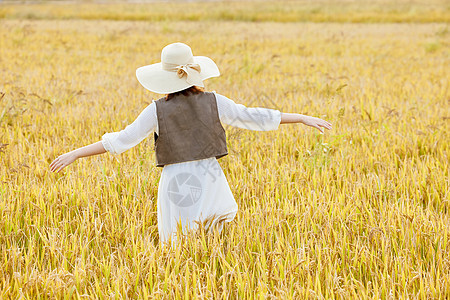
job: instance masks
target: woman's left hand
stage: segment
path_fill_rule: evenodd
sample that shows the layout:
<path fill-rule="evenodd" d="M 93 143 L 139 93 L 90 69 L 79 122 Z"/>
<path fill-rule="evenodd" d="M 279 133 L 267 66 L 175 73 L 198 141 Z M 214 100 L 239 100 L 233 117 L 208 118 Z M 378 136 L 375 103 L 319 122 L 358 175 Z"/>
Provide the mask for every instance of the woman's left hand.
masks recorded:
<path fill-rule="evenodd" d="M 78 158 L 76 154 L 75 154 L 74 151 L 67 153 L 60 156 L 53 161 L 50 165 L 50 170 L 53 172 L 58 172 L 62 170 L 65 167 L 69 165 L 75 161 Z"/>

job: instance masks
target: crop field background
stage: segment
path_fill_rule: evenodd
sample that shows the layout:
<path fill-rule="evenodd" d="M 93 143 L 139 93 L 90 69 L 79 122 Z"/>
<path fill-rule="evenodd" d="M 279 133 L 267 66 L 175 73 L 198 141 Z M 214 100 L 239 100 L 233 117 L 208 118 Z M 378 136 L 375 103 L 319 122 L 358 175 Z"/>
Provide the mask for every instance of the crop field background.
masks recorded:
<path fill-rule="evenodd" d="M 114 4 L 44 2 L 35 4 L 0 3 L 0 299 L 24 299 L 148 299 L 449 299 L 450 293 L 449 130 L 450 5 L 444 1 L 359 1 L 308 1 Z M 226 126 L 229 155 L 219 160 L 240 208 L 235 220 L 226 224 L 222 233 L 210 235 L 201 230 L 181 240 L 180 247 L 172 249 L 159 245 L 156 210 L 157 188 L 161 169 L 155 167 L 152 136 L 121 155 L 106 154 L 80 159 L 59 173 L 50 173 L 48 164 L 60 154 L 99 141 L 104 133 L 122 130 L 154 99 L 161 97 L 142 88 L 134 76 L 137 67 L 160 61 L 160 50 L 167 44 L 179 41 L 189 44 L 195 55 L 206 55 L 216 62 L 223 75 L 206 81 L 207 90 L 214 90 L 242 104 L 316 116 L 330 121 L 334 128 L 322 135 L 315 129 L 299 124 L 281 124 L 278 131 L 254 132 Z"/>

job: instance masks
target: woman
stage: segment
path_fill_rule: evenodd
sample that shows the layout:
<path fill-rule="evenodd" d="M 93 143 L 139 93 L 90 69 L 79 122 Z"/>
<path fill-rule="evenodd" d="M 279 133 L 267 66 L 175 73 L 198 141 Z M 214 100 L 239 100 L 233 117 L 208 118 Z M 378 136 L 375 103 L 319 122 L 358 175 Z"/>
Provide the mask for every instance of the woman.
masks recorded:
<path fill-rule="evenodd" d="M 56 158 L 50 165 L 51 171 L 58 172 L 79 158 L 109 152 L 113 154 L 119 154 L 135 146 L 152 133 L 154 133 L 155 145 L 156 165 L 163 168 L 158 188 L 158 196 L 157 211 L 160 242 L 175 242 L 178 226 L 185 233 L 190 229 L 195 230 L 199 224 L 208 223 L 210 228 L 216 227 L 221 232 L 223 223 L 232 221 L 237 213 L 238 207 L 217 159 L 228 154 L 224 129 L 222 123 L 245 129 L 260 131 L 276 130 L 281 123 L 301 123 L 314 127 L 323 132 L 322 128 L 331 129 L 330 123 L 318 118 L 292 113 L 282 113 L 278 110 L 263 108 L 248 108 L 214 92 L 203 92 L 203 80 L 221 75 L 216 65 L 210 58 L 202 56 L 193 56 L 191 48 L 183 43 L 175 43 L 167 46 L 162 50 L 160 63 L 145 66 L 137 69 L 136 74 L 138 80 L 146 89 L 166 96 L 148 105 L 134 122 L 119 132 L 106 133 L 99 142 L 72 151 Z"/>

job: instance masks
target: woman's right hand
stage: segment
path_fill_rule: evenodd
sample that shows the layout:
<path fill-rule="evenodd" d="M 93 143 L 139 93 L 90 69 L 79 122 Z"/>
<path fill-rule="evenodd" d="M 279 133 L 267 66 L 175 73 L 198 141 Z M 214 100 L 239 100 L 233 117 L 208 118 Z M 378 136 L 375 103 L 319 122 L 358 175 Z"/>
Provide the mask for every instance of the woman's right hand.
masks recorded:
<path fill-rule="evenodd" d="M 314 127 L 316 128 L 323 133 L 324 132 L 322 128 L 321 127 L 325 128 L 329 130 L 332 128 L 332 124 L 326 121 L 316 117 L 308 116 L 304 116 L 302 123 L 308 126 Z"/>
<path fill-rule="evenodd" d="M 66 153 L 56 158 L 50 165 L 50 170 L 53 172 L 58 172 L 62 170 L 65 167 L 69 165 L 75 161 L 78 158 L 75 152 L 73 150 L 72 152 Z"/>

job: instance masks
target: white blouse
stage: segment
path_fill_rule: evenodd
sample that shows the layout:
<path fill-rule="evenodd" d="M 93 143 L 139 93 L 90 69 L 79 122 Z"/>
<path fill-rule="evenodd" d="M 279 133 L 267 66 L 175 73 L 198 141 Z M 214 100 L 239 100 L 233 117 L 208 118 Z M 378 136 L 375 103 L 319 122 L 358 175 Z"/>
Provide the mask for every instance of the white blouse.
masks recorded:
<path fill-rule="evenodd" d="M 212 217 L 211 225 L 218 223 L 218 218 L 223 218 L 225 223 L 233 220 L 237 212 L 238 208 L 225 176 L 216 158 L 212 157 L 205 159 L 165 165 L 162 170 L 158 190 L 157 211 L 160 242 L 166 242 L 171 238 L 172 242 L 176 242 L 177 222 L 181 222 L 184 234 L 189 229 L 195 230 L 198 225 L 196 221 L 205 221 L 205 218 Z M 219 118 L 221 123 L 249 130 L 262 131 L 277 130 L 281 121 L 281 111 L 265 108 L 250 108 L 245 106 L 214 92 L 217 103 Z M 154 132 L 159 135 L 156 106 L 154 99 L 141 113 L 134 122 L 119 132 L 106 133 L 102 137 L 102 144 L 107 151 L 113 154 L 119 154 L 133 147 Z M 222 222 L 218 226 L 219 233 L 222 229 Z"/>

